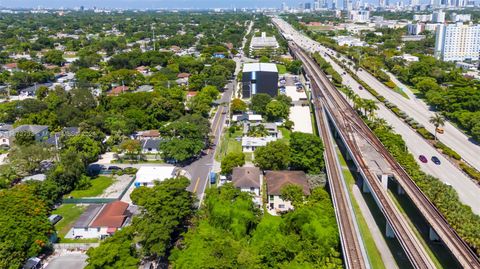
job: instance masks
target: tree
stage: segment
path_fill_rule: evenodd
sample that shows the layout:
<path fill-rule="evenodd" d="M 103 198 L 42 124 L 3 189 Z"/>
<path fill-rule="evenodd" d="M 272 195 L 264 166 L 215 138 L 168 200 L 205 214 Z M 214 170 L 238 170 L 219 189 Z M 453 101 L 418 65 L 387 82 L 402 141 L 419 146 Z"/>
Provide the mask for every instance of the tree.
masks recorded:
<path fill-rule="evenodd" d="M 245 154 L 241 152 L 231 152 L 224 157 L 221 162 L 221 173 L 224 174 L 231 174 L 234 167 L 242 167 L 245 163 Z"/>
<path fill-rule="evenodd" d="M 16 132 L 14 136 L 14 142 L 16 146 L 29 146 L 34 144 L 35 142 L 35 136 L 32 132 L 28 131 L 18 131 L 20 132 Z"/>
<path fill-rule="evenodd" d="M 289 62 L 286 67 L 288 71 L 294 74 L 298 75 L 300 73 L 302 66 L 302 62 L 298 60 L 294 60 L 290 62 Z"/>
<path fill-rule="evenodd" d="M 27 258 L 38 255 L 43 248 L 48 244 L 48 237 L 54 231 L 52 226 L 48 219 L 48 209 L 43 200 L 36 196 L 34 187 L 27 184 L 19 184 L 11 188 L 0 190 L 0 224 L 0 243 L 0 268 L 20 268 Z"/>
<path fill-rule="evenodd" d="M 99 71 L 88 68 L 81 68 L 83 69 L 79 69 L 75 74 L 75 76 L 80 83 L 90 82 L 94 82 L 102 76 L 100 71 L 99 73 Z"/>
<path fill-rule="evenodd" d="M 252 95 L 250 108 L 257 113 L 264 115 L 266 112 L 266 108 L 267 104 L 273 99 L 269 96 L 271 95 L 261 93 L 259 94 Z"/>
<path fill-rule="evenodd" d="M 273 100 L 268 103 L 266 107 L 265 114 L 266 115 L 268 120 L 271 121 L 276 121 L 280 119 L 288 119 L 290 111 L 290 106 L 289 106 L 284 103 L 280 101 L 274 100 Z"/>
<path fill-rule="evenodd" d="M 44 55 L 42 59 L 46 63 L 57 65 L 62 65 L 65 61 L 65 59 L 63 57 L 63 52 L 58 50 L 48 50 Z"/>
<path fill-rule="evenodd" d="M 260 57 L 259 62 L 262 63 L 269 63 L 270 61 L 270 59 L 265 55 L 264 55 Z"/>
<path fill-rule="evenodd" d="M 86 172 L 86 168 L 85 164 L 76 150 L 72 148 L 69 148 L 64 150 L 60 156 L 60 161 L 55 165 L 53 169 L 49 170 L 47 176 L 47 180 L 52 180 L 58 187 L 59 193 L 64 194 L 72 191 L 77 183 L 77 181 L 81 179 L 82 175 Z"/>
<path fill-rule="evenodd" d="M 292 205 L 296 208 L 297 208 L 303 204 L 304 196 L 302 187 L 293 184 L 290 184 L 283 186 L 281 190 L 280 191 L 280 197 L 284 200 L 290 201 Z"/>
<path fill-rule="evenodd" d="M 263 170 L 279 170 L 286 169 L 290 161 L 290 149 L 288 145 L 281 141 L 275 141 L 269 142 L 266 146 L 257 148 L 254 153 L 255 158 L 254 160 L 254 164 L 259 167 Z"/>
<path fill-rule="evenodd" d="M 130 160 L 133 160 L 137 158 L 140 154 L 142 150 L 142 145 L 141 147 L 140 141 L 132 139 L 126 139 L 128 140 L 124 140 L 120 145 L 120 148 Z"/>
<path fill-rule="evenodd" d="M 188 179 L 183 177 L 167 179 L 162 182 L 157 182 L 152 188 L 142 187 L 137 188 L 131 193 L 131 198 L 134 203 L 140 206 L 141 210 L 140 216 L 132 221 L 137 234 L 138 242 L 142 247 L 141 251 L 145 255 L 154 257 L 165 258 L 167 254 L 182 233 L 186 230 L 187 222 L 194 212 L 194 203 L 195 199 L 192 193 L 186 190 L 190 183 Z"/>
<path fill-rule="evenodd" d="M 97 248 L 90 248 L 87 252 L 88 257 L 86 269 L 101 269 L 103 268 L 120 269 L 124 268 L 129 269 L 137 269 L 140 261 L 135 245 L 133 241 L 134 237 L 133 226 L 127 226 L 102 242 Z"/>
<path fill-rule="evenodd" d="M 324 148 L 323 143 L 320 137 L 310 134 L 299 132 L 293 132 L 290 139 L 291 165 L 292 169 L 301 170 L 307 173 L 315 174 L 319 174 L 323 170 L 324 166 L 324 161 L 323 154 Z"/>
<path fill-rule="evenodd" d="M 377 104 L 375 100 L 365 99 L 364 102 L 364 106 L 366 113 L 367 111 L 367 115 L 371 120 L 373 119 L 375 115 L 375 111 L 379 109 L 378 108 Z"/>
<path fill-rule="evenodd" d="M 102 153 L 101 143 L 93 139 L 89 136 L 82 133 L 71 137 L 66 140 L 65 147 L 73 151 L 76 151 L 86 165 L 93 162 L 98 161 L 98 156 Z"/>
<path fill-rule="evenodd" d="M 438 128 L 445 125 L 445 118 L 441 115 L 439 113 L 435 113 L 434 115 L 430 117 L 429 122 L 435 126 L 435 130 L 434 135 L 436 141 L 437 139 L 437 128 Z"/>
<path fill-rule="evenodd" d="M 41 144 L 31 144 L 33 145 L 21 146 L 16 146 L 12 148 L 9 154 L 8 160 L 11 165 L 15 170 L 18 175 L 22 176 L 26 176 L 39 170 L 41 161 L 50 159 L 53 155 L 51 149 L 45 147 Z"/>
<path fill-rule="evenodd" d="M 238 98 L 236 98 L 231 101 L 231 111 L 234 113 L 239 113 L 246 112 L 247 108 L 247 104 L 242 100 Z"/>
<path fill-rule="evenodd" d="M 202 140 L 187 138 L 179 139 L 181 138 L 173 138 L 160 144 L 160 147 L 162 151 L 162 156 L 164 160 L 176 162 L 183 162 L 188 160 L 195 156 L 199 155 L 205 144 Z"/>
<path fill-rule="evenodd" d="M 47 96 L 49 91 L 48 87 L 44 86 L 40 86 L 36 91 L 35 94 L 37 98 L 37 99 L 42 100 Z"/>

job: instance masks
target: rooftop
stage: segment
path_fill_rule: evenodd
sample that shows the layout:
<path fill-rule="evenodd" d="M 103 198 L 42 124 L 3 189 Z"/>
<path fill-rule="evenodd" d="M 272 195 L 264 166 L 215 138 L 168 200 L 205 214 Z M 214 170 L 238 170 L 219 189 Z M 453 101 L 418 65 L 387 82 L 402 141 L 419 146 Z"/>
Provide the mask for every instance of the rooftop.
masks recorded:
<path fill-rule="evenodd" d="M 242 147 L 249 146 L 259 147 L 260 146 L 267 146 L 265 145 L 269 142 L 276 141 L 277 139 L 273 137 L 242 137 Z"/>
<path fill-rule="evenodd" d="M 134 181 L 141 183 L 150 183 L 154 181 L 162 181 L 168 178 L 169 178 L 173 177 L 175 168 L 174 166 L 144 166 L 140 167 L 136 174 L 136 180 Z"/>
<path fill-rule="evenodd" d="M 105 205 L 101 211 L 95 219 L 91 224 L 90 227 L 105 227 L 118 228 L 122 227 L 124 222 L 127 217 L 126 212 L 129 204 L 121 201 L 115 201 Z"/>
<path fill-rule="evenodd" d="M 243 72 L 278 72 L 278 70 L 276 64 L 270 63 L 245 63 L 243 67 Z"/>
<path fill-rule="evenodd" d="M 303 188 L 303 192 L 305 195 L 309 195 L 310 191 L 307 180 L 306 174 L 302 171 L 268 171 L 265 176 L 267 184 L 267 195 L 281 195 L 281 190 L 284 186 L 289 185 L 297 185 Z"/>
<path fill-rule="evenodd" d="M 249 188 L 251 187 L 260 188 L 260 174 L 261 172 L 259 168 L 255 167 L 237 167 L 233 169 L 232 176 L 232 181 L 235 187 L 241 188 L 244 187 Z"/>

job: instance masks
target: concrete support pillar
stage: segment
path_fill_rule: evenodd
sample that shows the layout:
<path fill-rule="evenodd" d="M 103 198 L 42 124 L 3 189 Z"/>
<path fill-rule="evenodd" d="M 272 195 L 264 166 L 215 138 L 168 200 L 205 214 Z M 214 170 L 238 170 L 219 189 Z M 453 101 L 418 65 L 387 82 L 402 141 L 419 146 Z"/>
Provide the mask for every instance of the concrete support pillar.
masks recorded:
<path fill-rule="evenodd" d="M 436 231 L 431 227 L 429 227 L 429 239 L 432 241 L 440 241 L 440 238 Z"/>
<path fill-rule="evenodd" d="M 386 225 L 386 237 L 389 238 L 395 238 L 395 235 L 393 230 L 391 226 L 388 222 L 387 220 Z"/>
<path fill-rule="evenodd" d="M 398 195 L 402 195 L 405 194 L 405 190 L 401 187 L 401 185 L 397 183 L 397 193 Z"/>
<path fill-rule="evenodd" d="M 385 188 L 383 189 L 387 189 L 388 187 L 388 175 L 384 174 L 383 173 L 380 177 L 381 182 L 383 187 Z"/>
<path fill-rule="evenodd" d="M 365 193 L 370 193 L 370 189 L 367 183 L 366 184 L 366 180 L 364 178 L 362 185 L 362 191 Z"/>

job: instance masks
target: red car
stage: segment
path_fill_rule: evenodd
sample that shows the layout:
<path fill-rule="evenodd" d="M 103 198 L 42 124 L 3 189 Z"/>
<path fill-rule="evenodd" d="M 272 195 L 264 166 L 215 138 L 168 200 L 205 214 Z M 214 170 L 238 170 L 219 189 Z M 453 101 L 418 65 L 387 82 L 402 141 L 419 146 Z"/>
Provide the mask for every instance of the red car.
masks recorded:
<path fill-rule="evenodd" d="M 419 160 L 423 163 L 427 163 L 428 161 L 428 160 L 424 155 L 420 155 L 419 158 Z"/>

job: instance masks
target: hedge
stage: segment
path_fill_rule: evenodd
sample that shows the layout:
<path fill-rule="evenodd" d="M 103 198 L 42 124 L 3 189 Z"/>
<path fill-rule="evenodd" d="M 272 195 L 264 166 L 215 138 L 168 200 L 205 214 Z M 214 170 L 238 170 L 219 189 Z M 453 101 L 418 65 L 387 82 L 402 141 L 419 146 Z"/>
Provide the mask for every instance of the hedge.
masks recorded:
<path fill-rule="evenodd" d="M 418 128 L 416 131 L 423 137 L 426 139 L 431 140 L 435 139 L 434 135 L 424 128 Z"/>
<path fill-rule="evenodd" d="M 475 169 L 463 162 L 460 162 L 459 164 L 462 170 L 469 175 L 469 176 L 475 180 L 480 182 L 480 172 L 479 172 Z"/>
<path fill-rule="evenodd" d="M 461 156 L 456 152 L 452 149 L 447 146 L 441 142 L 439 141 L 438 141 L 433 145 L 437 148 L 442 150 L 442 153 L 446 154 L 446 155 L 451 157 L 457 160 L 460 160 L 461 158 Z"/>

